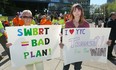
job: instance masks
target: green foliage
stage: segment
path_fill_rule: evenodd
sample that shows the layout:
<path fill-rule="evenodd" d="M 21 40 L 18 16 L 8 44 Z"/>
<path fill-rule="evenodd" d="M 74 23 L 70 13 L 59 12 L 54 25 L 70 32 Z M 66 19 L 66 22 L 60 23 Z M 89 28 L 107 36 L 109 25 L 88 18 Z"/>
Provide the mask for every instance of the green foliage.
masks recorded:
<path fill-rule="evenodd" d="M 103 9 L 106 16 L 110 16 L 108 15 L 112 12 L 116 12 L 116 0 L 114 2 L 105 4 L 100 7 Z"/>
<path fill-rule="evenodd" d="M 8 1 L 9 0 L 0 0 L 0 14 L 3 14 L 5 11 L 5 6 L 9 4 Z"/>
<path fill-rule="evenodd" d="M 16 6 L 14 4 L 12 0 L 0 0 L 0 14 L 10 16 L 8 15 L 13 15 L 15 11 L 16 10 L 14 10 Z"/>
<path fill-rule="evenodd" d="M 112 12 L 116 12 L 116 0 L 115 1 L 111 3 L 107 3 L 100 6 L 91 5 L 91 10 L 90 11 L 94 10 L 93 11 L 91 15 L 92 16 L 99 15 L 97 14 L 102 14 L 103 17 L 106 18 L 104 17 L 109 17 L 110 13 Z"/>
<path fill-rule="evenodd" d="M 114 2 L 113 2 L 109 4 L 107 9 L 108 9 L 109 12 L 116 11 L 116 1 Z"/>
<path fill-rule="evenodd" d="M 8 0 L 0 0 L 0 3 L 8 4 Z"/>

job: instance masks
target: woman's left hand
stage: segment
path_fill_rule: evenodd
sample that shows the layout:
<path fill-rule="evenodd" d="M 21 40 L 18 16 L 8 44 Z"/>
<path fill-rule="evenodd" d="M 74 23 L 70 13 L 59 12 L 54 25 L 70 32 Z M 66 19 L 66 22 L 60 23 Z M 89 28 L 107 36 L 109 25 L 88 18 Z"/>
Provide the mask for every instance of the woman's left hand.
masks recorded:
<path fill-rule="evenodd" d="M 6 47 L 9 48 L 12 44 L 13 43 L 6 43 Z"/>

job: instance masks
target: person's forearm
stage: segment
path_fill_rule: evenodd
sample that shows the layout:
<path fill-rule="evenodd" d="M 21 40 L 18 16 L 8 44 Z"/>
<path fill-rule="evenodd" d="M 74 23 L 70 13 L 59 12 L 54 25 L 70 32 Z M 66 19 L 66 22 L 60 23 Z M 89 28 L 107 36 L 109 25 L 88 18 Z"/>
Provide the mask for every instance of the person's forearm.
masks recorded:
<path fill-rule="evenodd" d="M 0 33 L 2 33 L 2 35 L 5 31 L 3 27 L 1 30 L 0 28 Z"/>
<path fill-rule="evenodd" d="M 8 39 L 7 33 L 6 32 L 2 33 L 5 35 L 6 39 Z"/>

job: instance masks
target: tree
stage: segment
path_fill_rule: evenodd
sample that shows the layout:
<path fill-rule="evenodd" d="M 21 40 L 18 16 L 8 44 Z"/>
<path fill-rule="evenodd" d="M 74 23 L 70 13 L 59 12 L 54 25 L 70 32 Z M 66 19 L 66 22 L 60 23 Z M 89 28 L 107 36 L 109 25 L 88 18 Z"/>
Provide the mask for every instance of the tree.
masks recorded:
<path fill-rule="evenodd" d="M 0 14 L 3 14 L 5 12 L 5 8 L 8 3 L 8 0 L 0 0 Z"/>
<path fill-rule="evenodd" d="M 93 5 L 90 5 L 90 18 L 92 18 L 94 20 L 96 16 L 97 16 L 99 12 L 99 8 L 100 6 L 95 4 L 91 4 Z"/>
<path fill-rule="evenodd" d="M 111 12 L 115 12 L 116 10 L 116 1 L 111 3 L 108 5 L 108 9 L 107 7 L 109 14 Z"/>
<path fill-rule="evenodd" d="M 15 15 L 13 14 L 17 11 L 15 11 L 16 7 L 14 3 L 13 4 L 13 0 L 0 0 L 0 14 L 7 16 L 8 16 Z"/>
<path fill-rule="evenodd" d="M 105 16 L 106 17 L 108 17 L 109 16 L 111 12 L 115 12 L 116 10 L 116 0 L 114 2 L 101 5 L 101 10 L 102 8 Z"/>

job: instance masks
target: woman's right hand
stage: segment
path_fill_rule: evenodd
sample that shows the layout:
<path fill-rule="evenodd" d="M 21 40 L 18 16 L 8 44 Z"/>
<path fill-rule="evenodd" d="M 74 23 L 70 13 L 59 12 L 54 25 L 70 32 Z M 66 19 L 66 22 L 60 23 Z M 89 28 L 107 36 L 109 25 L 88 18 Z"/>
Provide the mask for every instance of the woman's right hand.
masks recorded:
<path fill-rule="evenodd" d="M 112 40 L 108 40 L 107 43 L 108 46 L 110 46 L 112 42 Z"/>
<path fill-rule="evenodd" d="M 61 43 L 59 44 L 59 45 L 62 50 L 64 45 L 65 44 Z"/>
<path fill-rule="evenodd" d="M 6 43 L 6 47 L 9 48 L 12 44 L 13 43 Z"/>

